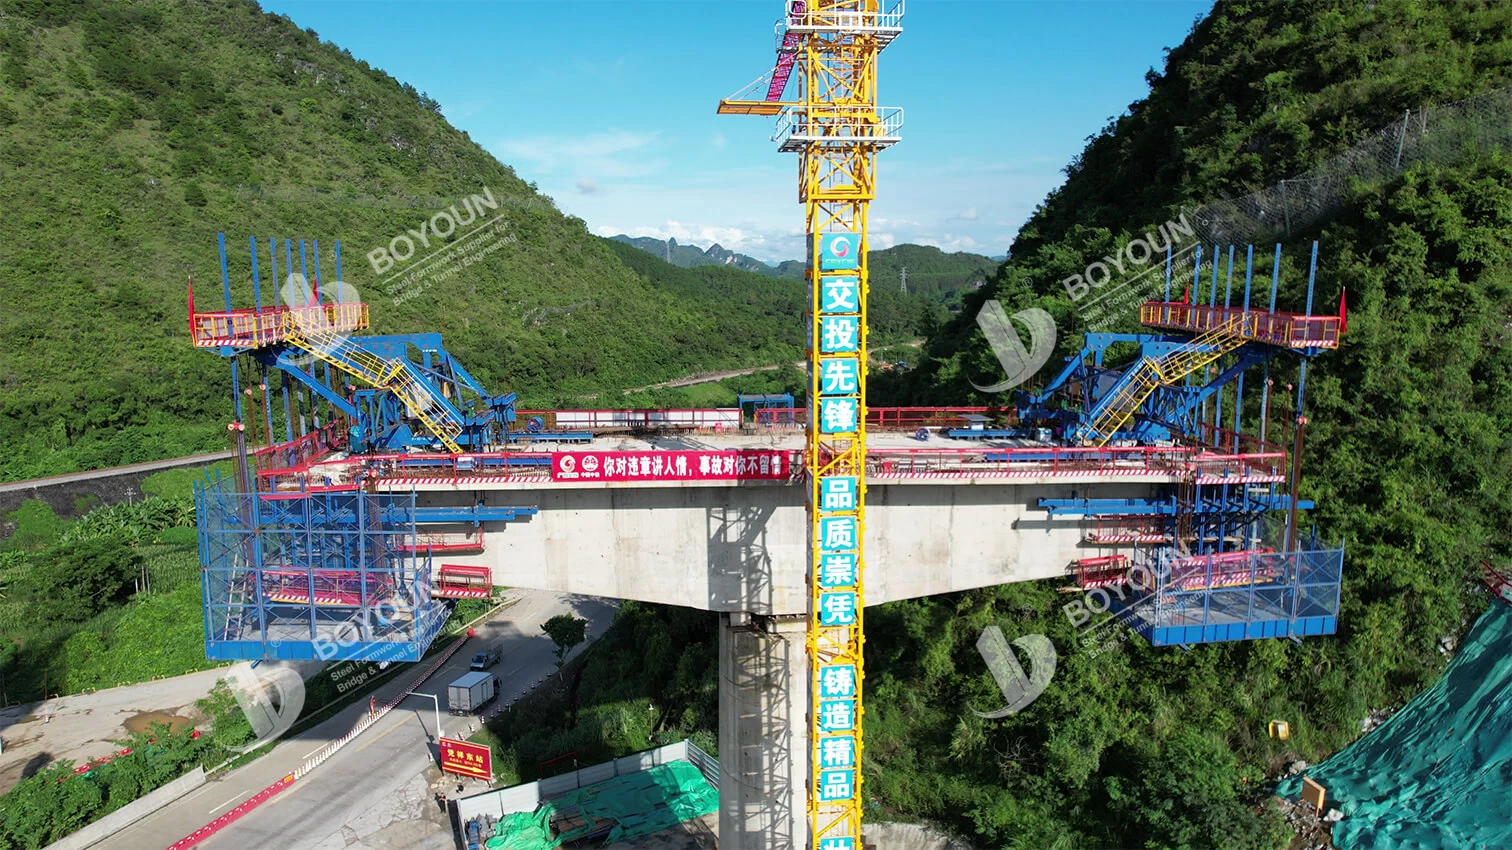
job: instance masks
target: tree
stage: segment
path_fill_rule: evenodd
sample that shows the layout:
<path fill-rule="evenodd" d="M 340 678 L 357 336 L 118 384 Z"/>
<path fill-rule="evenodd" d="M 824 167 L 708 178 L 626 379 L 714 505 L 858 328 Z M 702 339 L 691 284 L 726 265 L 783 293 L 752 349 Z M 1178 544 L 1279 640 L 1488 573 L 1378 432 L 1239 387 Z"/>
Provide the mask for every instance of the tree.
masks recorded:
<path fill-rule="evenodd" d="M 28 592 L 27 611 L 37 624 L 81 622 L 106 609 L 125 601 L 132 591 L 132 580 L 141 565 L 142 556 L 116 536 L 107 536 L 59 545 L 33 557 L 31 567 L 24 579 Z"/>
<path fill-rule="evenodd" d="M 540 627 L 551 639 L 556 646 L 556 665 L 560 676 L 566 654 L 586 639 L 586 628 L 588 621 L 568 614 L 560 614 L 550 619 Z"/>

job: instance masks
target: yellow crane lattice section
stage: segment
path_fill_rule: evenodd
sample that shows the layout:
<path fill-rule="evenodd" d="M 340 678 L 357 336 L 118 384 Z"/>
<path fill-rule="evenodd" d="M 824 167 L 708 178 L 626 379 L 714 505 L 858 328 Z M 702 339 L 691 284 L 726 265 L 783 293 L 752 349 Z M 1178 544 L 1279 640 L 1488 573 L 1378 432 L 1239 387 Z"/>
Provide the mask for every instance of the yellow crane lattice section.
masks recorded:
<path fill-rule="evenodd" d="M 809 244 L 808 375 L 806 454 L 810 531 L 807 647 L 809 704 L 808 847 L 817 850 L 860 850 L 863 735 L 864 643 L 865 430 L 867 351 L 867 211 L 875 195 L 876 152 L 898 141 L 902 111 L 877 106 L 877 57 L 901 31 L 902 0 L 787 0 L 779 27 L 780 50 L 776 70 L 718 106 L 720 114 L 775 115 L 778 149 L 800 154 L 799 197 L 805 208 Z M 798 81 L 797 98 L 782 99 L 789 77 Z"/>

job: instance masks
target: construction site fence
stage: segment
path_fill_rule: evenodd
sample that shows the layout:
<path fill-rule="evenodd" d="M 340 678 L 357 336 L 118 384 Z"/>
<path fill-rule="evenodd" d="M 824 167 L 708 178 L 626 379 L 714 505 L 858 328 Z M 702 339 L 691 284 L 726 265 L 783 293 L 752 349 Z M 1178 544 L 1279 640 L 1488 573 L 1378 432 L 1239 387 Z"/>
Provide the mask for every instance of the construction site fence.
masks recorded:
<path fill-rule="evenodd" d="M 484 816 L 501 818 L 510 813 L 535 811 L 542 803 L 571 792 L 615 777 L 635 773 L 676 761 L 687 761 L 695 767 L 713 787 L 719 788 L 719 761 L 688 740 L 676 743 L 623 757 L 552 777 L 458 799 L 456 803 L 459 822 L 463 824 Z"/>
<path fill-rule="evenodd" d="M 344 437 L 347 425 L 343 422 L 330 422 L 291 441 L 264 447 L 249 453 L 255 473 L 263 477 L 275 475 L 284 470 L 305 465 L 332 451 Z"/>

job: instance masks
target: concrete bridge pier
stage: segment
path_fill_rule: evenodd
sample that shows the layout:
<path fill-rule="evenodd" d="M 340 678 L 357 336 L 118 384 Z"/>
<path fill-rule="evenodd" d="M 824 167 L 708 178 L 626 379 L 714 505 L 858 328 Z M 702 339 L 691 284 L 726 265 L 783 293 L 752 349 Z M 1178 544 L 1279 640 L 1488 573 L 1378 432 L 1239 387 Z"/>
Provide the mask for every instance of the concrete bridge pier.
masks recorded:
<path fill-rule="evenodd" d="M 806 787 L 808 762 L 806 615 L 770 617 L 726 612 L 720 615 L 719 650 L 720 702 L 719 714 L 720 806 L 720 847 L 724 850 L 803 850 L 807 845 Z"/>

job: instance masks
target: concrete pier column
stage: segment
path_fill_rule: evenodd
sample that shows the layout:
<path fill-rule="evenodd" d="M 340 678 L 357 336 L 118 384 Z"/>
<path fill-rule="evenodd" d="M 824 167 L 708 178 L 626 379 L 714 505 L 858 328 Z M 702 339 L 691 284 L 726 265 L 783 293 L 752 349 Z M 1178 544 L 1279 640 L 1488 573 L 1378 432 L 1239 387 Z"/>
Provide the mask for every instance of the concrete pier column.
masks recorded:
<path fill-rule="evenodd" d="M 806 616 L 751 619 L 740 614 L 722 614 L 719 638 L 720 710 L 719 720 L 720 800 L 720 847 L 724 850 L 806 850 L 808 837 L 806 794 L 808 759 Z"/>

